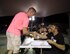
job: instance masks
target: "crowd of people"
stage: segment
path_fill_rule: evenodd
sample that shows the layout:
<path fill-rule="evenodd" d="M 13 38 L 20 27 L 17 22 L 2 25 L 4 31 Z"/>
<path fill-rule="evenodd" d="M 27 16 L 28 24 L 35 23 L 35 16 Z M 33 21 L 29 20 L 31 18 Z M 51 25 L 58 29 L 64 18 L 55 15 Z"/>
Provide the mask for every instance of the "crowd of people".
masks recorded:
<path fill-rule="evenodd" d="M 52 47 L 51 49 L 46 50 L 42 51 L 45 53 L 43 54 L 65 54 L 65 47 L 64 38 L 60 29 L 60 26 L 58 24 L 54 23 L 53 24 L 49 24 L 46 28 L 46 26 L 42 26 L 38 29 L 39 30 L 34 33 L 36 33 L 34 37 L 36 39 L 46 39 L 48 42 Z"/>
<path fill-rule="evenodd" d="M 21 44 L 21 40 L 20 35 L 21 37 L 21 32 L 22 30 L 22 35 L 30 36 L 34 38 L 35 39 L 43 39 L 47 40 L 47 41 L 52 47 L 52 48 L 47 50 L 47 49 L 43 51 L 43 54 L 65 54 L 65 47 L 64 38 L 61 31 L 59 26 L 57 24 L 53 23 L 54 24 L 50 24 L 47 26 L 40 26 L 35 32 L 35 30 L 30 32 L 28 29 L 28 26 L 29 22 L 28 17 L 30 17 L 36 14 L 36 10 L 32 7 L 30 8 L 29 8 L 27 12 L 20 12 L 16 14 L 11 23 L 7 30 L 6 34 L 7 36 L 7 46 L 8 54 L 13 54 L 11 53 L 15 54 L 19 54 L 20 49 L 19 51 L 20 48 L 19 47 Z M 31 34 L 33 35 L 30 35 Z"/>

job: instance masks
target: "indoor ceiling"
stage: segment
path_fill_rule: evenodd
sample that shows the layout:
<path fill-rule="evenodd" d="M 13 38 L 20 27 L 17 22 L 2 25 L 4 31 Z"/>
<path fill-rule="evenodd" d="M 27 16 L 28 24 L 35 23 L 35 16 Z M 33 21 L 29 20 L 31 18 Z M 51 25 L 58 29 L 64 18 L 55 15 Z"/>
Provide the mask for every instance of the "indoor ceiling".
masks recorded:
<path fill-rule="evenodd" d="M 30 7 L 34 7 L 37 11 L 38 12 L 36 16 L 39 17 L 43 17 L 51 15 L 60 13 L 69 12 L 70 10 L 70 4 L 69 0 L 0 0 L 0 16 L 11 16 L 16 14 L 17 12 L 22 11 L 28 11 L 26 10 Z"/>

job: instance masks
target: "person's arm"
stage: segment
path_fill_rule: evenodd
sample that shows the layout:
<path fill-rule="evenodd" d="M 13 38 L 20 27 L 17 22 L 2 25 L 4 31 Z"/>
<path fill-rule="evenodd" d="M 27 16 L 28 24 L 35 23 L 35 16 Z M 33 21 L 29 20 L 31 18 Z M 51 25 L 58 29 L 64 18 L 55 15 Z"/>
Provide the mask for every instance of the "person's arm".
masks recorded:
<path fill-rule="evenodd" d="M 23 33 L 24 35 L 34 37 L 35 36 L 35 32 L 31 32 L 25 27 L 23 27 Z"/>
<path fill-rule="evenodd" d="M 27 28 L 25 27 L 24 26 L 22 31 L 24 35 L 29 35 L 29 32 Z"/>
<path fill-rule="evenodd" d="M 65 45 L 59 44 L 55 42 L 54 41 L 49 39 L 48 41 L 47 39 L 48 43 L 49 43 L 53 45 L 62 50 L 65 50 Z"/>
<path fill-rule="evenodd" d="M 41 38 L 43 39 L 47 39 L 48 38 L 47 35 L 49 33 L 45 32 L 42 34 L 40 35 L 42 35 Z"/>
<path fill-rule="evenodd" d="M 47 36 L 45 35 L 40 34 L 36 32 L 34 32 L 35 34 L 35 40 L 36 38 L 39 39 L 47 39 Z"/>

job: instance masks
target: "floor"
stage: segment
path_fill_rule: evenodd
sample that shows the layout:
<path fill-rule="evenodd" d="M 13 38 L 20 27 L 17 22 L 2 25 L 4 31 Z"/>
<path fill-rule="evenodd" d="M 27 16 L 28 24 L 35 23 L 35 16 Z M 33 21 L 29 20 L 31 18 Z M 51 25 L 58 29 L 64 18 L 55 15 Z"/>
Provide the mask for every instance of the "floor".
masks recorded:
<path fill-rule="evenodd" d="M 6 44 L 7 40 L 6 42 L 6 36 L 2 34 L 1 36 L 0 34 L 0 54 L 5 54 L 7 52 L 6 48 Z"/>

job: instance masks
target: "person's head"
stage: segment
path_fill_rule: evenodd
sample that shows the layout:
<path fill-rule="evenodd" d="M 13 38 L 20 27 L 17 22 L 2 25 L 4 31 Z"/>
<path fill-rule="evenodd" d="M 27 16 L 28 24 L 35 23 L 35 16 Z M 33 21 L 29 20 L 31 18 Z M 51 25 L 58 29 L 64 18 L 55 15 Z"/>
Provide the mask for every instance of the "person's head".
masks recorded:
<path fill-rule="evenodd" d="M 50 24 L 48 27 L 48 32 L 52 32 L 53 33 L 57 31 L 58 32 L 60 32 L 60 29 L 58 24 Z"/>
<path fill-rule="evenodd" d="M 49 33 L 51 33 L 52 32 L 51 25 L 49 25 L 47 26 L 48 32 Z"/>
<path fill-rule="evenodd" d="M 36 13 L 36 12 L 35 8 L 31 7 L 30 7 L 27 12 L 28 16 L 30 17 L 35 15 Z"/>
<path fill-rule="evenodd" d="M 45 26 L 43 29 L 44 32 L 47 32 L 47 28 Z"/>
<path fill-rule="evenodd" d="M 41 27 L 39 30 L 39 32 L 43 33 L 46 32 L 47 32 L 47 28 L 45 27 Z"/>

